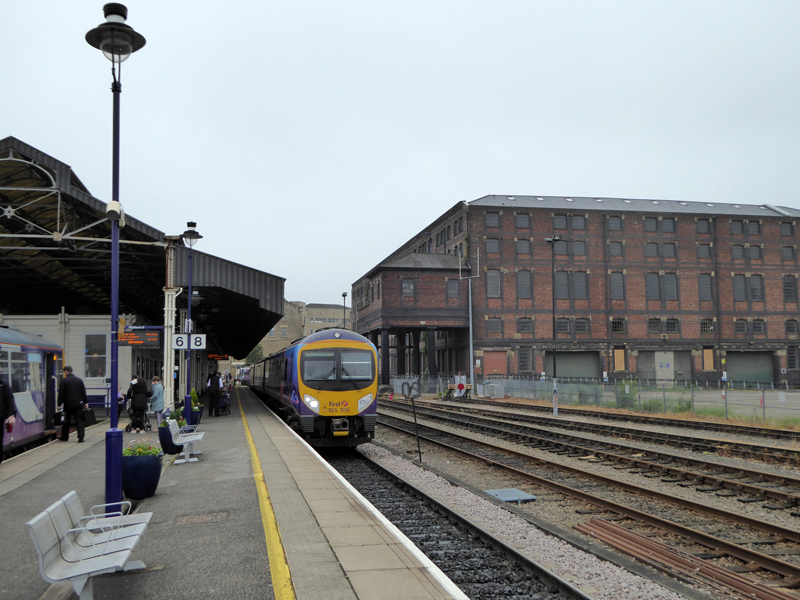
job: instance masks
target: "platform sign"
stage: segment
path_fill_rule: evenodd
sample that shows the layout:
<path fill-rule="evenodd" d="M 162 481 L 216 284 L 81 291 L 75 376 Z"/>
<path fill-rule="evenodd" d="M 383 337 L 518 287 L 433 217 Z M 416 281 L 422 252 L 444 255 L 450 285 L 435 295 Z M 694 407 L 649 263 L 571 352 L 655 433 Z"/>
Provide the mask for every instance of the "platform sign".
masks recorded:
<path fill-rule="evenodd" d="M 172 344 L 172 348 L 176 350 L 202 350 L 206 349 L 206 334 L 178 334 L 173 337 Z M 189 346 L 191 342 L 191 348 Z"/>
<path fill-rule="evenodd" d="M 156 330 L 136 330 L 132 331 L 123 331 L 118 334 L 118 339 L 119 345 L 128 346 L 135 346 L 147 348 L 161 348 L 161 342 L 160 331 Z"/>
<path fill-rule="evenodd" d="M 227 354 L 217 354 L 211 353 L 206 357 L 211 361 L 224 361 L 229 360 L 229 355 Z"/>

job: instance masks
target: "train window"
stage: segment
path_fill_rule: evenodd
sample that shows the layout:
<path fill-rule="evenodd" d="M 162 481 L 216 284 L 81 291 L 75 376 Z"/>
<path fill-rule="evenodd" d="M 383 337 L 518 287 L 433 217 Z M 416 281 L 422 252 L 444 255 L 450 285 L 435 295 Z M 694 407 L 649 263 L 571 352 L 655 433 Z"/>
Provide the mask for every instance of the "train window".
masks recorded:
<path fill-rule="evenodd" d="M 344 349 L 341 352 L 342 375 L 341 380 L 356 380 L 369 381 L 372 377 L 372 353 L 368 351 Z"/>
<path fill-rule="evenodd" d="M 335 350 L 331 349 L 314 349 L 303 352 L 303 381 L 323 381 L 336 379 L 336 369 Z"/>

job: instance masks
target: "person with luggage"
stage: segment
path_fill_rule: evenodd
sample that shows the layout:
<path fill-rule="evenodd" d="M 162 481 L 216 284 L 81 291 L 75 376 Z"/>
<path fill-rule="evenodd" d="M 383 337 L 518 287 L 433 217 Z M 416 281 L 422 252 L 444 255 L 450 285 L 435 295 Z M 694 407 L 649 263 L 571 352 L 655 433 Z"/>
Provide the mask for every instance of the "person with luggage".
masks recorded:
<path fill-rule="evenodd" d="M 88 401 L 85 386 L 83 380 L 73 374 L 73 367 L 64 365 L 63 372 L 64 377 L 60 383 L 57 402 L 60 411 L 63 411 L 63 417 L 60 441 L 68 441 L 71 424 L 74 421 L 79 444 L 84 442 L 85 431 L 83 410 Z"/>
<path fill-rule="evenodd" d="M 131 427 L 136 430 L 136 433 L 140 433 L 145 429 L 144 419 L 147 408 L 148 398 L 149 397 L 146 383 L 138 375 L 134 375 L 130 386 L 126 395 L 130 401 L 130 408 L 132 412 L 131 423 Z"/>

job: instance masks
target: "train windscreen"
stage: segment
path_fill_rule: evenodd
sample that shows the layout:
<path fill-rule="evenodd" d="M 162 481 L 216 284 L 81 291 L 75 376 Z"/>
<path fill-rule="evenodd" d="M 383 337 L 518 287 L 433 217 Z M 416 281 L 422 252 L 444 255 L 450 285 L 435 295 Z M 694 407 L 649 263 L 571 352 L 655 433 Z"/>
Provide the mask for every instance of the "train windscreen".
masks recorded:
<path fill-rule="evenodd" d="M 372 384 L 375 376 L 374 355 L 368 350 L 349 348 L 326 348 L 322 349 L 308 349 L 303 351 L 301 355 L 301 377 L 304 384 L 314 389 L 327 390 L 331 391 L 353 389 L 362 389 Z"/>
<path fill-rule="evenodd" d="M 368 351 L 343 349 L 341 353 L 341 359 L 342 371 L 341 380 L 366 381 L 372 380 L 372 353 Z"/>

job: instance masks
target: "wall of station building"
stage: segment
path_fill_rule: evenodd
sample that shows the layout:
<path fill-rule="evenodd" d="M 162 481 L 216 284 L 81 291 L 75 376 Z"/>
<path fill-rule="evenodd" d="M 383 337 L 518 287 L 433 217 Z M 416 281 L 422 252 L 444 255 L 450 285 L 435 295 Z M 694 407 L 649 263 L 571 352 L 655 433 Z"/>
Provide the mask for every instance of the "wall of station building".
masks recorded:
<path fill-rule="evenodd" d="M 754 380 L 800 384 L 797 224 L 789 217 L 758 215 L 662 214 L 638 211 L 622 212 L 556 210 L 524 207 L 463 204 L 463 209 L 434 224 L 429 245 L 422 237 L 409 243 L 412 252 L 467 252 L 476 271 L 473 283 L 474 355 L 476 374 L 550 375 L 552 367 L 554 270 L 557 296 L 555 308 L 558 376 L 625 378 L 719 380 Z M 441 275 L 421 272 L 398 274 L 378 271 L 368 283 L 368 301 L 357 295 L 359 323 L 380 302 L 381 309 L 390 304 L 416 308 L 420 312 L 450 303 Z M 464 346 L 464 334 L 436 335 L 437 364 L 446 372 Z M 421 292 L 412 299 L 403 297 L 402 278 L 414 278 Z M 456 234 L 445 234 L 455 222 L 463 218 L 468 225 Z M 562 240 L 555 251 L 544 239 L 558 233 Z M 431 276 L 438 284 L 426 286 Z"/>

